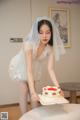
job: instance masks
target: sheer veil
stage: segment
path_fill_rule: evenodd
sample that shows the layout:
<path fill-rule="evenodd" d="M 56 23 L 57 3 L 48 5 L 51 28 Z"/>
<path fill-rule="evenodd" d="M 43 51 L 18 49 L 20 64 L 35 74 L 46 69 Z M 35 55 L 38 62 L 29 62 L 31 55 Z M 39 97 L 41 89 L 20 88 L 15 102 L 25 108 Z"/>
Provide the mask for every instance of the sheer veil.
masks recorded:
<path fill-rule="evenodd" d="M 45 16 L 41 17 L 38 17 L 33 24 L 30 32 L 24 39 L 24 42 L 27 41 L 33 42 L 33 44 L 39 43 L 40 40 L 38 30 L 38 22 L 42 20 L 47 20 L 51 22 L 53 30 L 53 47 L 55 59 L 55 61 L 59 61 L 61 54 L 62 56 L 65 52 L 64 45 L 62 39 L 61 39 L 58 27 L 55 23 L 54 20 L 52 20 L 49 18 Z"/>

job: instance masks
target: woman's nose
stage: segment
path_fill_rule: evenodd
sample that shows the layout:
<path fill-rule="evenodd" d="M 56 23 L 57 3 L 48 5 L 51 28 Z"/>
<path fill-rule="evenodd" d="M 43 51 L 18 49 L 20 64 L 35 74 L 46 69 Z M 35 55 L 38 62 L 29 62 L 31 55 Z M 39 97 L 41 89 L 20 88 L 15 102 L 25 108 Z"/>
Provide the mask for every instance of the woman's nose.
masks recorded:
<path fill-rule="evenodd" d="M 43 35 L 44 39 L 46 36 L 45 32 Z"/>

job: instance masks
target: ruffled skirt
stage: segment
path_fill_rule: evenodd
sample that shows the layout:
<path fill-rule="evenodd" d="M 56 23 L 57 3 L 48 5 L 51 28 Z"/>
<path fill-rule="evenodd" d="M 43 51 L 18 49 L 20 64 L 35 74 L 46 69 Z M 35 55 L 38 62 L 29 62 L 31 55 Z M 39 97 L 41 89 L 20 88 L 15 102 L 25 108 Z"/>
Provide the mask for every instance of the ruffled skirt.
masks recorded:
<path fill-rule="evenodd" d="M 25 59 L 25 55 L 22 49 L 18 54 L 11 59 L 9 67 L 9 75 L 12 80 L 25 81 L 27 81 L 27 60 Z M 33 70 L 33 74 L 34 80 L 41 80 L 44 76 L 45 75 L 46 75 L 45 71 L 46 73 L 46 66 L 47 66 L 45 61 L 46 59 L 46 58 L 43 60 L 33 60 L 33 68 L 32 66 Z"/>

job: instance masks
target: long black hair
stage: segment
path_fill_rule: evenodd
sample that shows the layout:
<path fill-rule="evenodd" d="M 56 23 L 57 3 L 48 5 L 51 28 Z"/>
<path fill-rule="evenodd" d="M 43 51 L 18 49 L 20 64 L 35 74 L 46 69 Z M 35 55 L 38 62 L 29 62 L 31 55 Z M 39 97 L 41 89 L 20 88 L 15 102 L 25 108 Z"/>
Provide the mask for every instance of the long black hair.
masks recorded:
<path fill-rule="evenodd" d="M 51 22 L 45 19 L 38 22 L 38 31 L 40 34 L 40 29 L 42 25 L 47 25 L 50 29 L 51 33 L 51 37 L 48 43 L 50 46 L 53 46 L 53 30 Z"/>

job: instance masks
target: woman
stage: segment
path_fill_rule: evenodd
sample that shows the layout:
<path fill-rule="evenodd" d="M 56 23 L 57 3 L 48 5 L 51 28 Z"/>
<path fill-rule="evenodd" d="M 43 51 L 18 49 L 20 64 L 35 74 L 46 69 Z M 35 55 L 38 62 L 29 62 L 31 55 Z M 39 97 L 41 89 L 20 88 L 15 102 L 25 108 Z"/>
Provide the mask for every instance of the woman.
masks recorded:
<path fill-rule="evenodd" d="M 36 94 L 35 83 L 38 79 L 40 79 L 43 74 L 42 75 L 42 70 L 44 66 L 42 65 L 43 61 L 48 60 L 47 64 L 48 72 L 50 76 L 53 83 L 58 87 L 60 87 L 54 72 L 53 68 L 53 64 L 54 60 L 53 56 L 55 56 L 56 61 L 57 60 L 59 59 L 59 55 L 64 53 L 65 52 L 64 49 L 63 44 L 59 36 L 58 30 L 57 29 L 53 22 L 48 18 L 46 17 L 40 17 L 38 18 L 37 18 L 33 25 L 30 33 L 27 38 L 24 39 L 23 47 L 22 48 L 20 52 L 11 60 L 10 67 L 10 76 L 13 80 L 17 80 L 19 81 L 20 89 L 20 105 L 22 114 L 23 114 L 28 111 L 26 110 L 28 109 L 27 104 L 28 94 L 30 95 L 31 99 L 32 107 L 34 107 L 38 106 L 39 98 L 37 92 Z M 53 48 L 53 44 L 54 46 L 54 51 Z M 52 39 L 54 38 L 55 40 Z"/>

